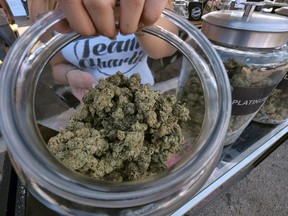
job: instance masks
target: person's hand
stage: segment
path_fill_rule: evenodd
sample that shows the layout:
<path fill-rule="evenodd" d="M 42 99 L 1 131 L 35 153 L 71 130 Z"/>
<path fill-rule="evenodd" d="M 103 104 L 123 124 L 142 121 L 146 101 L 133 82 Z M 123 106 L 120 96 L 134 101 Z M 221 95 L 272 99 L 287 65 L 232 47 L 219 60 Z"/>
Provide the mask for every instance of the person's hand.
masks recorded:
<path fill-rule="evenodd" d="M 88 36 L 99 34 L 112 38 L 116 36 L 119 30 L 123 34 L 130 34 L 136 32 L 139 26 L 144 26 L 151 25 L 156 22 L 159 18 L 166 5 L 167 0 L 96 0 L 58 0 L 61 9 L 66 17 L 71 28 L 81 35 Z M 118 29 L 114 24 L 119 22 Z"/>
<path fill-rule="evenodd" d="M 94 86 L 95 86 L 97 82 L 92 75 L 86 72 L 79 70 L 72 70 L 66 73 L 66 77 L 72 90 L 72 92 L 76 98 L 82 101 L 83 96 Z"/>

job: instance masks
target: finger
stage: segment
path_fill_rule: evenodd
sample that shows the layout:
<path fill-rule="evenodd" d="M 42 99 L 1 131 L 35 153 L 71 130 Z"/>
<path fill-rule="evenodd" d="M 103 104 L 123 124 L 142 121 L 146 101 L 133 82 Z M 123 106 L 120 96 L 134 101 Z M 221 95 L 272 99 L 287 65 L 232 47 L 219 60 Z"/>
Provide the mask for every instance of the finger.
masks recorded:
<path fill-rule="evenodd" d="M 97 84 L 97 80 L 89 73 L 85 72 L 82 73 L 84 73 L 84 77 L 85 83 L 82 88 L 86 89 L 90 89 L 92 88 Z"/>
<path fill-rule="evenodd" d="M 115 6 L 115 0 L 89 0 L 85 0 L 84 3 L 87 10 L 93 22 L 97 29 L 97 32 L 102 35 L 111 38 L 115 38 L 116 34 L 117 34 L 117 30 L 115 26 L 115 21 L 114 12 L 113 10 Z"/>
<path fill-rule="evenodd" d="M 146 0 L 121 0 L 120 3 L 120 32 L 123 34 L 131 34 L 137 31 L 138 27 L 139 27 L 139 23 L 143 9 L 145 1 Z"/>
<path fill-rule="evenodd" d="M 84 89 L 89 89 L 93 88 L 94 84 L 95 86 L 96 81 L 92 75 L 86 72 L 78 71 L 78 73 L 80 72 L 81 74 L 81 76 L 78 80 L 79 84 L 79 88 L 80 87 Z"/>
<path fill-rule="evenodd" d="M 93 23 L 85 7 L 82 2 L 82 0 L 58 0 L 60 6 L 72 29 L 81 35 L 89 36 L 97 34 L 96 33 L 96 28 Z"/>
<path fill-rule="evenodd" d="M 67 80 L 69 81 L 70 86 L 74 87 L 75 88 L 91 89 L 95 84 L 97 82 L 91 74 L 80 70 L 71 70 L 66 73 Z"/>
<path fill-rule="evenodd" d="M 78 88 L 79 89 L 72 88 L 72 92 L 75 97 L 80 101 L 82 101 L 82 100 L 84 96 L 84 95 L 89 91 L 84 89 Z"/>
<path fill-rule="evenodd" d="M 154 24 L 160 17 L 167 3 L 167 0 L 156 0 L 158 1 L 152 0 L 146 0 L 144 6 L 141 18 L 140 17 L 140 21 L 143 25 L 148 26 Z"/>
<path fill-rule="evenodd" d="M 66 20 L 62 20 L 54 25 L 52 28 L 54 30 L 61 33 L 66 33 L 71 32 L 72 29 L 71 28 L 67 20 L 65 19 Z"/>

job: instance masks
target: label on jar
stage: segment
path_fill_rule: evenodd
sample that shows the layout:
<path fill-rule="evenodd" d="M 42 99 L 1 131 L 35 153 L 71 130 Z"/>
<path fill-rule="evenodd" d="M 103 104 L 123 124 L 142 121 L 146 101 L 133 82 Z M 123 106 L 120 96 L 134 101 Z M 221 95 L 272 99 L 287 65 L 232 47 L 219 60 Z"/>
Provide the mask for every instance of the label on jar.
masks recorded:
<path fill-rule="evenodd" d="M 281 90 L 285 92 L 288 92 L 288 73 L 286 73 L 286 74 L 279 84 L 278 84 L 276 88 Z"/>
<path fill-rule="evenodd" d="M 232 98 L 232 115 L 238 116 L 251 114 L 257 111 L 266 100 L 272 91 L 275 87 L 276 86 L 271 86 L 267 87 L 252 87 L 248 88 L 238 87 L 233 87 Z"/>

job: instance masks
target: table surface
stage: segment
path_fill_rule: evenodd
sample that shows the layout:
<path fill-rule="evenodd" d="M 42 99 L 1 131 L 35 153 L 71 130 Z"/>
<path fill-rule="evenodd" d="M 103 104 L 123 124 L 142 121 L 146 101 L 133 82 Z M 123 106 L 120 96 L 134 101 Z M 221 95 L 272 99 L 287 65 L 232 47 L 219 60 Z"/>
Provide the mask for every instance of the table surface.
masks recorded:
<path fill-rule="evenodd" d="M 222 194 L 238 181 L 244 177 L 268 156 L 288 138 L 288 121 L 278 125 L 269 125 L 258 123 L 252 121 L 248 126 L 243 133 L 235 143 L 224 148 L 221 160 L 205 184 L 193 198 L 174 213 L 173 216 L 186 214 L 187 215 L 194 215 L 206 206 L 209 202 Z"/>

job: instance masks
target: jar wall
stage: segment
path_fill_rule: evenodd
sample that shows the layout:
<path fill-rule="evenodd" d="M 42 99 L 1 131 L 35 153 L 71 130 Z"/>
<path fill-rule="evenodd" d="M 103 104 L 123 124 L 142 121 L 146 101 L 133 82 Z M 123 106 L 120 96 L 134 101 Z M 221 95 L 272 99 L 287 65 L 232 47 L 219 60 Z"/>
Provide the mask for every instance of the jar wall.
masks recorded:
<path fill-rule="evenodd" d="M 52 156 L 46 147 L 45 142 L 46 138 L 42 134 L 42 129 L 38 125 L 47 117 L 51 120 L 49 114 L 35 111 L 35 95 L 44 67 L 55 53 L 68 43 L 81 37 L 74 32 L 67 34 L 57 34 L 49 41 L 39 44 L 42 35 L 51 30 L 50 27 L 63 19 L 63 15 L 59 10 L 44 17 L 25 32 L 10 51 L 7 62 L 3 63 L 0 89 L 3 94 L 3 101 L 0 105 L 2 111 L 0 115 L 1 131 L 7 142 L 7 148 L 19 177 L 26 183 L 28 190 L 40 201 L 45 205 L 61 214 L 79 214 L 92 215 L 99 210 L 107 215 L 111 214 L 132 215 L 168 215 L 187 201 L 202 187 L 217 164 L 223 149 L 222 143 L 228 124 L 231 109 L 229 105 L 231 101 L 229 82 L 222 63 L 211 43 L 195 28 L 187 21 L 167 10 L 163 17 L 178 25 L 180 29 L 184 30 L 188 38 L 194 41 L 202 51 L 198 52 L 184 40 L 175 35 L 155 26 L 145 28 L 141 31 L 152 34 L 169 42 L 179 50 L 186 57 L 196 70 L 201 80 L 205 98 L 205 111 L 204 122 L 199 135 L 196 139 L 193 148 L 186 149 L 178 160 L 167 171 L 142 181 L 114 183 L 89 178 L 71 171 Z M 66 103 L 58 109 L 66 111 L 70 108 Z M 58 121 L 63 123 L 61 113 L 56 113 Z M 53 107 L 44 106 L 40 109 L 52 111 Z M 188 145 L 192 144 L 192 140 L 188 140 Z"/>
<path fill-rule="evenodd" d="M 288 95 L 288 72 L 272 92 L 271 94 L 266 101 L 257 114 L 253 119 L 254 121 L 266 124 L 279 124 L 284 122 L 288 120 L 288 99 L 287 101 Z"/>
<path fill-rule="evenodd" d="M 232 101 L 232 111 L 227 134 L 223 145 L 229 145 L 236 141 L 244 130 L 254 117 L 272 92 L 272 91 L 283 78 L 288 68 L 288 55 L 287 50 L 282 48 L 272 49 L 244 49 L 237 47 L 227 47 L 223 45 L 215 44 L 215 47 L 223 62 L 228 75 L 231 87 Z"/>

